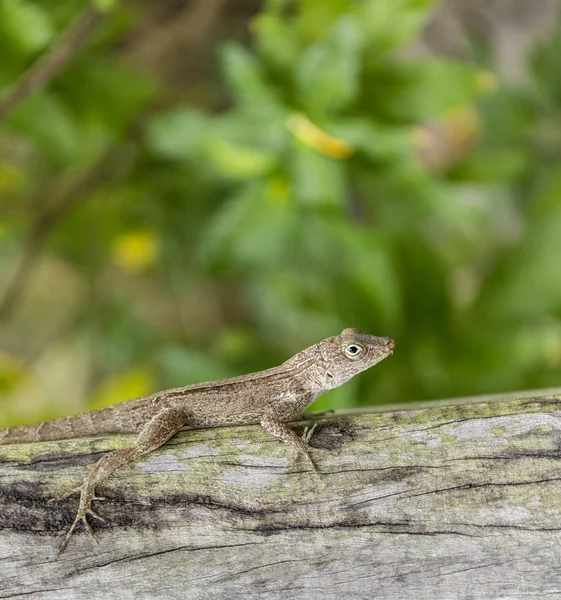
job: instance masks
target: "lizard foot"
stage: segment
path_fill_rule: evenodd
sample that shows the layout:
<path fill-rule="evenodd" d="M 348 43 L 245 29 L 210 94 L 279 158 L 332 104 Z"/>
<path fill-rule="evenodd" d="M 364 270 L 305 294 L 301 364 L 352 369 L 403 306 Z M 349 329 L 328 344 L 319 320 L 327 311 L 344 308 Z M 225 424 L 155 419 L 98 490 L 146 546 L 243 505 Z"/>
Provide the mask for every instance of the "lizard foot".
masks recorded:
<path fill-rule="evenodd" d="M 297 453 L 297 457 L 300 453 L 307 459 L 315 473 L 319 475 L 319 471 L 315 462 L 312 458 L 310 454 L 310 449 L 309 442 L 317 426 L 317 422 L 310 427 L 306 426 L 303 433 L 301 437 L 302 441 L 302 445 L 298 448 Z"/>
<path fill-rule="evenodd" d="M 64 539 L 59 547 L 59 555 L 63 553 L 75 529 L 79 522 L 83 523 L 89 533 L 96 543 L 99 543 L 91 525 L 87 519 L 88 515 L 103 522 L 106 521 L 92 509 L 91 505 L 94 500 L 103 500 L 104 498 L 95 496 L 92 490 L 87 487 L 81 486 L 73 490 L 63 497 L 67 497 L 77 491 L 81 491 L 80 504 L 76 516 Z"/>
<path fill-rule="evenodd" d="M 296 450 L 295 448 L 295 460 L 297 460 L 299 455 L 304 456 L 311 466 L 313 471 L 318 475 L 320 475 L 320 473 L 315 462 L 312 457 L 310 453 L 310 447 L 303 441 Z"/>

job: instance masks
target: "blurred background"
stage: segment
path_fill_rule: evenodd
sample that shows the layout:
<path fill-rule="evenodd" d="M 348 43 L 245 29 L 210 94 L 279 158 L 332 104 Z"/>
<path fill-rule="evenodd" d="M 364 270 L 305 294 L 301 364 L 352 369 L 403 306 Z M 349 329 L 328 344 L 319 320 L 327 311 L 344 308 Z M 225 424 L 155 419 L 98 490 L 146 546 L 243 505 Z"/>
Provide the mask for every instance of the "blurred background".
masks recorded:
<path fill-rule="evenodd" d="M 561 383 L 561 7 L 559 0 L 298 0 L 162 0 L 156 3 L 145 0 L 0 0 L 0 426 L 58 417 L 176 386 L 249 372 L 280 364 L 294 353 L 349 326 L 397 340 L 392 358 L 316 402 L 314 408 L 338 408 L 554 386 Z"/>

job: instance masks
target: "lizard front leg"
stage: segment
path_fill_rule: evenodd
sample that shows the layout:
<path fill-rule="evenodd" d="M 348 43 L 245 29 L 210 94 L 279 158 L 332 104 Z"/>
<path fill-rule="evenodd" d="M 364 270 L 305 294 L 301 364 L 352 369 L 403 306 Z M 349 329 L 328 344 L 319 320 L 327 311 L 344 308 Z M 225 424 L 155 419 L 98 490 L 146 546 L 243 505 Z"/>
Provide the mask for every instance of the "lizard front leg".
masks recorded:
<path fill-rule="evenodd" d="M 92 537 L 96 539 L 92 528 L 87 519 L 88 515 L 98 519 L 104 520 L 94 512 L 91 506 L 93 501 L 103 499 L 95 496 L 95 488 L 97 484 L 125 464 L 161 446 L 177 433 L 188 421 L 187 415 L 180 410 L 168 408 L 163 410 L 151 419 L 141 430 L 134 445 L 129 448 L 118 450 L 107 454 L 98 461 L 91 472 L 80 486 L 65 496 L 66 497 L 77 491 L 80 491 L 80 499 L 78 511 L 74 520 L 59 548 L 59 555 L 64 551 L 73 532 L 79 521 L 83 522 Z"/>
<path fill-rule="evenodd" d="M 315 426 L 301 438 L 294 431 L 272 414 L 263 417 L 260 423 L 264 430 L 278 439 L 291 445 L 294 449 L 297 456 L 301 454 L 306 457 L 315 472 L 319 473 L 316 465 L 310 454 L 310 447 L 308 443 L 315 428 Z"/>

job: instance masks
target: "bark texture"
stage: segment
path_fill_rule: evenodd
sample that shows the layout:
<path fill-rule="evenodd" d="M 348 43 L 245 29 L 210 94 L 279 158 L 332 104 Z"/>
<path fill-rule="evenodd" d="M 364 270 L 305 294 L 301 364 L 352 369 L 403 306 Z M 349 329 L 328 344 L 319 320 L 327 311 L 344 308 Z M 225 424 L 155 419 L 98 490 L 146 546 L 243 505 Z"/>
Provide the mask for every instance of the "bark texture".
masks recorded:
<path fill-rule="evenodd" d="M 322 477 L 310 472 L 304 459 L 294 463 L 289 447 L 272 440 L 257 426 L 184 431 L 160 449 L 117 472 L 97 489 L 107 499 L 94 505 L 107 522 L 91 521 L 101 542 L 97 546 L 81 528 L 71 540 L 64 555 L 57 557 L 57 546 L 77 507 L 77 496 L 58 502 L 50 501 L 76 486 L 103 452 L 127 446 L 131 440 L 127 435 L 0 447 L 0 598 L 77 599 L 107 598 L 226 599 L 390 599 L 561 598 L 561 394 L 547 392 L 476 403 L 437 404 L 413 410 L 322 415 L 311 443 Z M 304 422 L 294 426 L 301 433 Z"/>

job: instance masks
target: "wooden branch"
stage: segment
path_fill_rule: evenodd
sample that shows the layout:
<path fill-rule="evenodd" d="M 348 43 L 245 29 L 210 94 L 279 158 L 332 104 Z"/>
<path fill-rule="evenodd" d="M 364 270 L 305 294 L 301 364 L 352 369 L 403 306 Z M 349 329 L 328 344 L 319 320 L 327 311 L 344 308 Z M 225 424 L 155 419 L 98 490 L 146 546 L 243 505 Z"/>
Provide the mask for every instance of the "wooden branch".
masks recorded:
<path fill-rule="evenodd" d="M 85 598 L 278 599 L 403 598 L 428 599 L 561 597 L 561 392 L 471 404 L 433 405 L 426 408 L 382 413 L 351 413 L 320 417 L 312 442 L 322 478 L 313 475 L 303 460 L 293 464 L 289 447 L 273 440 L 256 426 L 184 431 L 159 450 L 116 473 L 99 487 L 106 500 L 95 505 L 107 522 L 92 521 L 101 542 L 96 546 L 82 528 L 71 540 L 65 554 L 57 558 L 57 546 L 77 507 L 76 496 L 59 503 L 49 501 L 77 485 L 102 452 L 128 445 L 130 437 L 116 436 L 14 446 L 0 446 L 0 598 Z"/>
<path fill-rule="evenodd" d="M 159 19 L 148 19 L 145 25 L 136 28 L 128 42 L 124 52 L 130 62 L 150 71 L 162 80 L 167 80 L 170 85 L 177 87 L 177 77 L 170 77 L 171 73 L 181 73 L 181 78 L 189 80 L 185 74 L 187 70 L 196 65 L 200 67 L 197 60 L 184 61 L 183 57 L 191 55 L 198 45 L 208 38 L 227 0 L 190 0 L 192 1 L 178 6 L 171 16 L 158 24 Z"/>
<path fill-rule="evenodd" d="M 66 65 L 83 47 L 105 17 L 104 13 L 89 7 L 79 14 L 55 45 L 44 55 L 39 58 L 21 77 L 16 83 L 0 100 L 0 121 L 6 117 L 15 107 L 28 97 L 45 86 L 62 71 Z"/>

